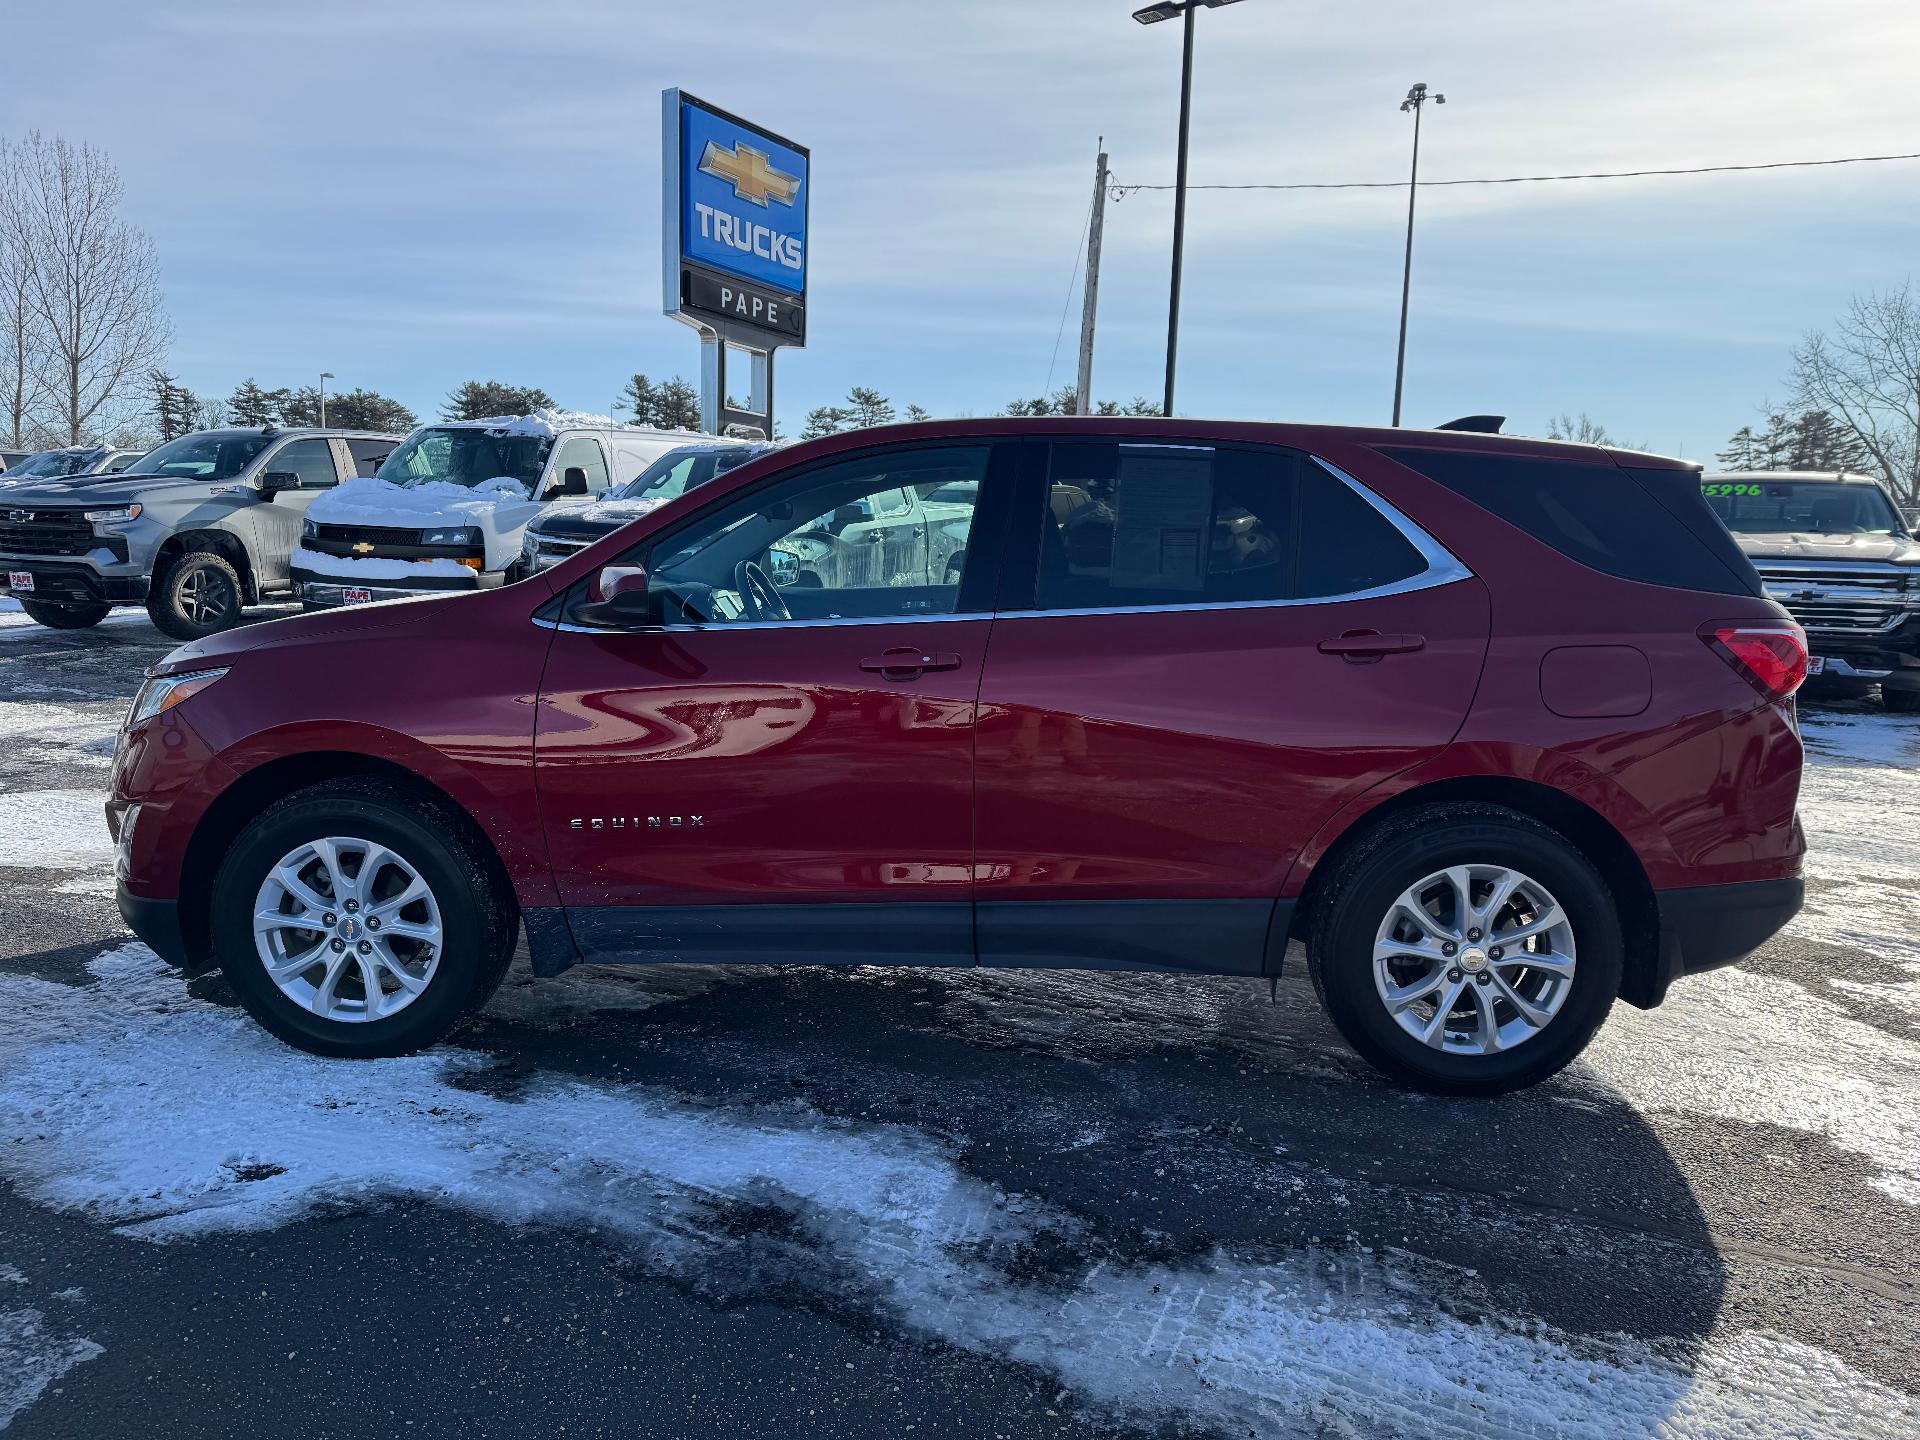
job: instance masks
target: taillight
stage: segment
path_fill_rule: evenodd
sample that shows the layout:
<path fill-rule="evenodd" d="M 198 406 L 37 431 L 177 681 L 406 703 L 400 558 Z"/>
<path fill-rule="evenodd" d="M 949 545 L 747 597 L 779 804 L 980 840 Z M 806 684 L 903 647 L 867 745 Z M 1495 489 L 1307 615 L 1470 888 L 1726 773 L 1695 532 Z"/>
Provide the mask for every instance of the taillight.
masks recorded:
<path fill-rule="evenodd" d="M 1784 620 L 1757 622 L 1710 622 L 1699 629 L 1700 638 L 1765 696 L 1772 699 L 1783 699 L 1793 694 L 1807 678 L 1808 652 L 1804 631 L 1797 623 Z"/>

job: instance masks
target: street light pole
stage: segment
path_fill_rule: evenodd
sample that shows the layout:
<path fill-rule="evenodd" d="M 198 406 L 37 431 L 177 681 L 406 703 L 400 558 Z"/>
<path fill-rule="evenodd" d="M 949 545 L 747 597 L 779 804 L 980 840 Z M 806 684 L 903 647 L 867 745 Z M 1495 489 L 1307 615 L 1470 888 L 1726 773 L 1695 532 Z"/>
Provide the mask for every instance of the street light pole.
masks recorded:
<path fill-rule="evenodd" d="M 1159 0 L 1132 13 L 1135 20 L 1146 26 L 1181 15 L 1183 22 L 1183 45 L 1174 218 L 1163 414 L 1169 417 L 1173 414 L 1184 243 L 1192 69 L 1196 9 L 1217 8 L 1236 0 Z"/>
<path fill-rule="evenodd" d="M 1418 83 L 1411 87 L 1400 108 L 1404 112 L 1411 110 L 1414 116 L 1414 130 L 1411 173 L 1409 185 L 1407 231 L 1403 269 L 1403 284 L 1391 425 L 1400 426 L 1410 288 L 1411 262 L 1414 232 L 1415 202 L 1417 194 L 1420 127 L 1422 106 L 1429 97 L 1437 104 L 1446 103 L 1444 94 L 1430 94 L 1425 83 Z"/>
<path fill-rule="evenodd" d="M 326 382 L 330 379 L 335 378 L 332 372 L 321 372 L 319 379 L 319 423 L 321 428 L 326 428 Z"/>

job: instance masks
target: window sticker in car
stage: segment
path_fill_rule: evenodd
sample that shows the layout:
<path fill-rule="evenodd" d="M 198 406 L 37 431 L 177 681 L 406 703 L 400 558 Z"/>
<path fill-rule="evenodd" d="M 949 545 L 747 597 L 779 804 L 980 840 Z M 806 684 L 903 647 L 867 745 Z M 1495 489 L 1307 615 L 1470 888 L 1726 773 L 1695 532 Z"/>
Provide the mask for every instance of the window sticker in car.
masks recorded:
<path fill-rule="evenodd" d="M 1212 512 L 1212 455 L 1122 455 L 1118 465 L 1110 583 L 1114 585 L 1196 592 L 1205 586 L 1204 559 Z"/>
<path fill-rule="evenodd" d="M 1701 488 L 1703 495 L 1710 497 L 1731 496 L 1759 496 L 1765 491 L 1761 485 L 1749 483 L 1703 482 Z"/>

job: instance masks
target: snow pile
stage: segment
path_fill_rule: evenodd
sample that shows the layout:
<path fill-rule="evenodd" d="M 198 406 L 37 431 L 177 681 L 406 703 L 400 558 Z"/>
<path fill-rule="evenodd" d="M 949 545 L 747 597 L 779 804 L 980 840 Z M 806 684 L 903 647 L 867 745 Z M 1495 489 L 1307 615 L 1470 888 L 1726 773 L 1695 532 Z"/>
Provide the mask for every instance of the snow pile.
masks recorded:
<path fill-rule="evenodd" d="M 478 522 L 504 502 L 529 502 L 529 487 L 511 477 L 498 476 L 469 487 L 438 480 L 402 486 L 374 477 L 351 477 L 313 502 L 307 513 L 317 523 L 354 524 L 385 527 L 412 528 Z"/>
<path fill-rule="evenodd" d="M 812 1286 L 839 1303 L 875 1308 L 949 1344 L 1046 1368 L 1097 1406 L 1163 1420 L 1268 1433 L 1385 1431 L 1436 1437 L 1682 1433 L 1894 1436 L 1914 1433 L 1920 1407 L 1819 1350 L 1766 1332 L 1733 1332 L 1675 1352 L 1627 1337 L 1585 1338 L 1497 1310 L 1470 1274 L 1411 1256 L 1276 1248 L 1256 1257 L 1219 1251 L 1161 1264 L 1099 1258 L 1103 1240 L 1067 1210 L 997 1190 L 968 1171 L 954 1147 L 901 1126 L 830 1121 L 799 1105 L 726 1109 L 690 1104 L 663 1090 L 535 1073 L 504 1099 L 472 1083 L 489 1058 L 460 1049 L 348 1066 L 284 1048 L 240 1013 L 195 1000 L 143 946 L 125 945 L 92 961 L 93 988 L 0 974 L 0 1009 L 11 1017 L 0 1082 L 0 1175 L 35 1202 L 92 1216 L 147 1241 L 279 1227 L 326 1206 L 416 1196 L 506 1222 L 591 1227 L 661 1272 L 697 1280 L 741 1244 L 730 1207 L 778 1208 L 804 1242 L 804 1271 L 779 1260 L 767 1284 Z M 1021 1280 L 995 1258 L 1034 1244 L 1061 1248 L 1094 1262 L 1074 1272 Z"/>
<path fill-rule="evenodd" d="M 365 584 L 383 581 L 415 581 L 427 577 L 473 579 L 475 571 L 455 560 L 441 557 L 407 560 L 377 557 L 344 557 L 326 554 L 297 545 L 291 555 L 291 566 L 326 577 L 326 583 Z"/>
<path fill-rule="evenodd" d="M 655 498 L 615 499 L 598 501 L 572 512 L 582 519 L 601 523 L 624 524 L 647 515 L 665 503 L 664 499 Z"/>
<path fill-rule="evenodd" d="M 482 429 L 492 433 L 545 436 L 572 429 L 613 430 L 652 435 L 685 436 L 689 441 L 714 442 L 719 438 L 702 432 L 664 429 L 618 421 L 608 416 L 582 411 L 541 408 L 522 416 L 499 416 L 466 421 L 435 422 L 430 428 L 459 428 Z"/>
<path fill-rule="evenodd" d="M 0 793 L 0 868 L 87 869 L 111 867 L 115 849 L 106 827 L 101 792 L 65 789 Z"/>

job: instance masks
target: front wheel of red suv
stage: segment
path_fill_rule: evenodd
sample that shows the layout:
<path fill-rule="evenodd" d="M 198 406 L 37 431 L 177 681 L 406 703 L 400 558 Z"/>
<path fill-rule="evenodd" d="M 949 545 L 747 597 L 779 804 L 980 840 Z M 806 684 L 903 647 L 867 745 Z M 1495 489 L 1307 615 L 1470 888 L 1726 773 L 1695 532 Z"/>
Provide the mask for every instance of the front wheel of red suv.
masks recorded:
<path fill-rule="evenodd" d="M 212 935 L 221 969 L 248 1012 L 275 1036 L 309 1053 L 353 1059 L 406 1054 L 440 1041 L 482 1005 L 497 987 L 511 958 L 517 925 L 478 840 L 458 812 L 367 779 L 323 783 L 289 796 L 261 813 L 233 842 L 215 878 Z"/>
<path fill-rule="evenodd" d="M 1400 1082 L 1434 1093 L 1489 1096 L 1523 1088 L 1553 1075 L 1580 1053 L 1607 1015 L 1620 986 L 1624 950 L 1614 896 L 1590 861 L 1562 835 L 1526 815 L 1489 805 L 1449 805 L 1405 816 L 1343 859 L 1319 898 L 1308 948 L 1313 979 L 1329 1014 L 1350 1044 L 1369 1062 Z"/>

